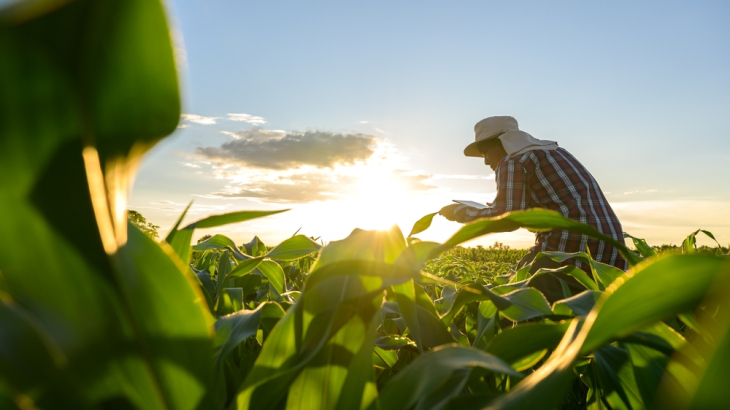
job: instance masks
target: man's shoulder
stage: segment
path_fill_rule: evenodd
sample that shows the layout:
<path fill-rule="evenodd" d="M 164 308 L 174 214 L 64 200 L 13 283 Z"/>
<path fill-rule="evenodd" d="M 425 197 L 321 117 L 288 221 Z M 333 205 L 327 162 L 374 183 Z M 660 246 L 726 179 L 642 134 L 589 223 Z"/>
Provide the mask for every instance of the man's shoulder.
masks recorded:
<path fill-rule="evenodd" d="M 564 161 L 568 159 L 576 160 L 565 148 L 560 147 L 553 150 L 535 150 L 529 151 L 519 155 L 515 156 L 515 159 L 522 162 L 531 161 L 538 163 L 546 160 L 551 162 L 554 161 Z"/>
<path fill-rule="evenodd" d="M 546 162 L 550 163 L 559 162 L 564 162 L 569 159 L 575 161 L 575 158 L 565 149 L 561 147 L 553 150 L 533 150 L 511 156 L 506 156 L 500 161 L 499 166 L 500 166 L 510 163 L 518 163 L 524 167 L 535 166 L 541 166 L 539 165 Z"/>
<path fill-rule="evenodd" d="M 533 163 L 538 164 L 541 160 L 545 158 L 545 153 L 549 151 L 532 150 L 505 158 L 503 161 L 508 162 L 513 162 L 518 163 L 524 166 L 527 163 Z"/>

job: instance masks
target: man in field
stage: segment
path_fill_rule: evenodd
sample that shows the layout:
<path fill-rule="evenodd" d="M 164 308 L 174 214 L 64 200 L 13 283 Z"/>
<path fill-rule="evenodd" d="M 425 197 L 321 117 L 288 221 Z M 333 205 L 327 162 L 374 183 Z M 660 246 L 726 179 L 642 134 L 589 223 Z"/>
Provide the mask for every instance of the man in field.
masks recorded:
<path fill-rule="evenodd" d="M 517 121 L 509 115 L 485 118 L 475 125 L 475 141 L 465 148 L 464 155 L 472 157 L 483 157 L 486 165 L 490 166 L 496 173 L 497 195 L 488 208 L 480 209 L 458 204 L 447 205 L 438 212 L 450 220 L 464 223 L 483 218 L 498 216 L 508 212 L 537 208 L 554 210 L 566 217 L 592 226 L 604 234 L 623 242 L 622 227 L 596 181 L 582 164 L 566 150 L 558 147 L 556 142 L 536 139 L 529 134 L 519 130 Z M 536 234 L 536 246 L 519 262 L 518 269 L 532 262 L 536 255 L 542 251 L 579 252 L 588 250 L 595 260 L 626 270 L 628 265 L 615 248 L 608 244 L 577 233 L 557 229 Z M 537 278 L 533 283 L 551 302 L 563 298 L 562 284 L 552 276 L 546 275 Z M 562 265 L 547 258 L 541 258 L 532 265 L 530 272 L 534 273 L 541 268 L 556 268 Z M 558 274 L 574 295 L 584 290 L 580 284 L 568 275 Z M 566 262 L 581 267 L 580 262 L 572 261 Z"/>

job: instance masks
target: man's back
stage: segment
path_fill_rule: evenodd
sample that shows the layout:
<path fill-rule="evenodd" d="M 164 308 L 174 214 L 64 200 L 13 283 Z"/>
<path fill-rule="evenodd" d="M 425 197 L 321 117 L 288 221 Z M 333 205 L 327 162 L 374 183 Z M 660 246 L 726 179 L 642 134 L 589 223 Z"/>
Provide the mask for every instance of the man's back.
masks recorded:
<path fill-rule="evenodd" d="M 559 148 L 554 150 L 535 150 L 502 159 L 496 168 L 497 196 L 491 208 L 483 210 L 469 209 L 466 213 L 466 221 L 498 215 L 508 212 L 536 208 L 541 208 L 553 210 L 568 218 L 588 224 L 605 234 L 623 243 L 622 227 L 596 181 L 584 166 L 565 149 Z M 579 252 L 588 249 L 595 260 L 618 267 L 624 271 L 627 267 L 626 262 L 613 247 L 604 242 L 564 230 L 553 230 L 537 234 L 535 250 L 543 251 Z"/>

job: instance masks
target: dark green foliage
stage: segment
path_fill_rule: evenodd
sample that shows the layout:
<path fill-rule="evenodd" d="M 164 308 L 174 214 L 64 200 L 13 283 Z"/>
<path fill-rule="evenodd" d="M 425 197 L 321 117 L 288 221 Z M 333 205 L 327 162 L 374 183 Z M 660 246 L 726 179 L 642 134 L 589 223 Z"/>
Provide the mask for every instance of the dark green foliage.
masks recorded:
<path fill-rule="evenodd" d="M 129 222 L 136 226 L 139 230 L 153 239 L 157 239 L 159 236 L 158 231 L 157 231 L 160 227 L 149 222 L 146 219 L 142 214 L 134 210 L 128 210 L 127 214 Z"/>

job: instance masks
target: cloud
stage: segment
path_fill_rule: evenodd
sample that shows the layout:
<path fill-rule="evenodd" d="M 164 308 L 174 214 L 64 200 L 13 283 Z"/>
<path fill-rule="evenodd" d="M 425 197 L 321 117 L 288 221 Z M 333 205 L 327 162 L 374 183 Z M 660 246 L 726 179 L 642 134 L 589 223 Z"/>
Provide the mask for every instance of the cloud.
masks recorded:
<path fill-rule="evenodd" d="M 426 180 L 432 179 L 431 175 L 414 174 L 404 170 L 395 170 L 389 178 L 390 180 L 402 186 L 409 191 L 427 191 L 435 189 L 435 186 L 425 183 Z"/>
<path fill-rule="evenodd" d="M 204 125 L 214 125 L 219 118 L 220 117 L 207 117 L 194 114 L 182 114 L 181 117 L 183 121 L 186 121 Z"/>
<path fill-rule="evenodd" d="M 643 190 L 636 190 L 624 192 L 623 195 L 631 195 L 639 193 L 655 193 L 659 191 L 656 189 L 648 189 L 648 190 L 641 191 Z"/>
<path fill-rule="evenodd" d="M 147 204 L 129 205 L 128 209 L 134 209 L 173 211 L 175 211 L 171 213 L 166 214 L 178 217 L 189 204 L 188 203 L 176 202 L 169 200 L 160 200 L 158 201 L 152 201 Z M 188 216 L 195 215 L 227 212 L 235 205 L 231 203 L 215 204 L 206 204 L 194 203 L 188 210 L 186 214 Z"/>
<path fill-rule="evenodd" d="M 237 184 L 228 186 L 223 190 L 210 194 L 201 196 L 207 198 L 230 199 L 252 199 L 270 203 L 302 203 L 334 199 L 363 194 L 362 176 L 344 174 L 317 169 L 309 169 L 301 171 L 287 172 L 266 171 L 260 174 L 248 175 Z M 437 188 L 423 182 L 430 176 L 410 173 L 403 170 L 396 170 L 379 175 L 380 180 L 371 181 L 370 188 L 374 187 L 377 191 L 379 184 L 385 180 L 389 186 L 397 186 L 400 191 L 407 192 L 424 192 Z"/>
<path fill-rule="evenodd" d="M 184 166 L 192 168 L 201 168 L 201 166 L 199 164 L 186 162 L 178 162 Z"/>
<path fill-rule="evenodd" d="M 257 179 L 236 187 L 227 186 L 224 190 L 204 196 L 208 198 L 235 199 L 256 199 L 262 202 L 275 203 L 301 203 L 326 200 L 342 195 L 342 190 L 355 181 L 353 177 L 328 175 L 323 173 L 306 173 L 308 174 L 291 175 L 274 177 L 274 179 Z"/>
<path fill-rule="evenodd" d="M 338 164 L 349 165 L 364 161 L 371 157 L 375 151 L 375 147 L 380 141 L 377 136 L 362 134 L 340 134 L 318 131 L 310 131 L 302 133 L 271 131 L 254 128 L 234 133 L 237 139 L 225 143 L 218 147 L 198 147 L 195 152 L 198 156 L 223 164 L 277 170 L 281 170 L 310 165 L 319 168 L 331 168 Z"/>
<path fill-rule="evenodd" d="M 365 120 L 361 121 L 358 122 L 361 124 L 366 124 L 370 122 L 366 120 Z"/>
<path fill-rule="evenodd" d="M 243 113 L 228 113 L 228 118 L 226 119 L 233 121 L 246 122 L 253 125 L 263 125 L 267 123 L 267 122 L 263 117 L 255 116 Z"/>

